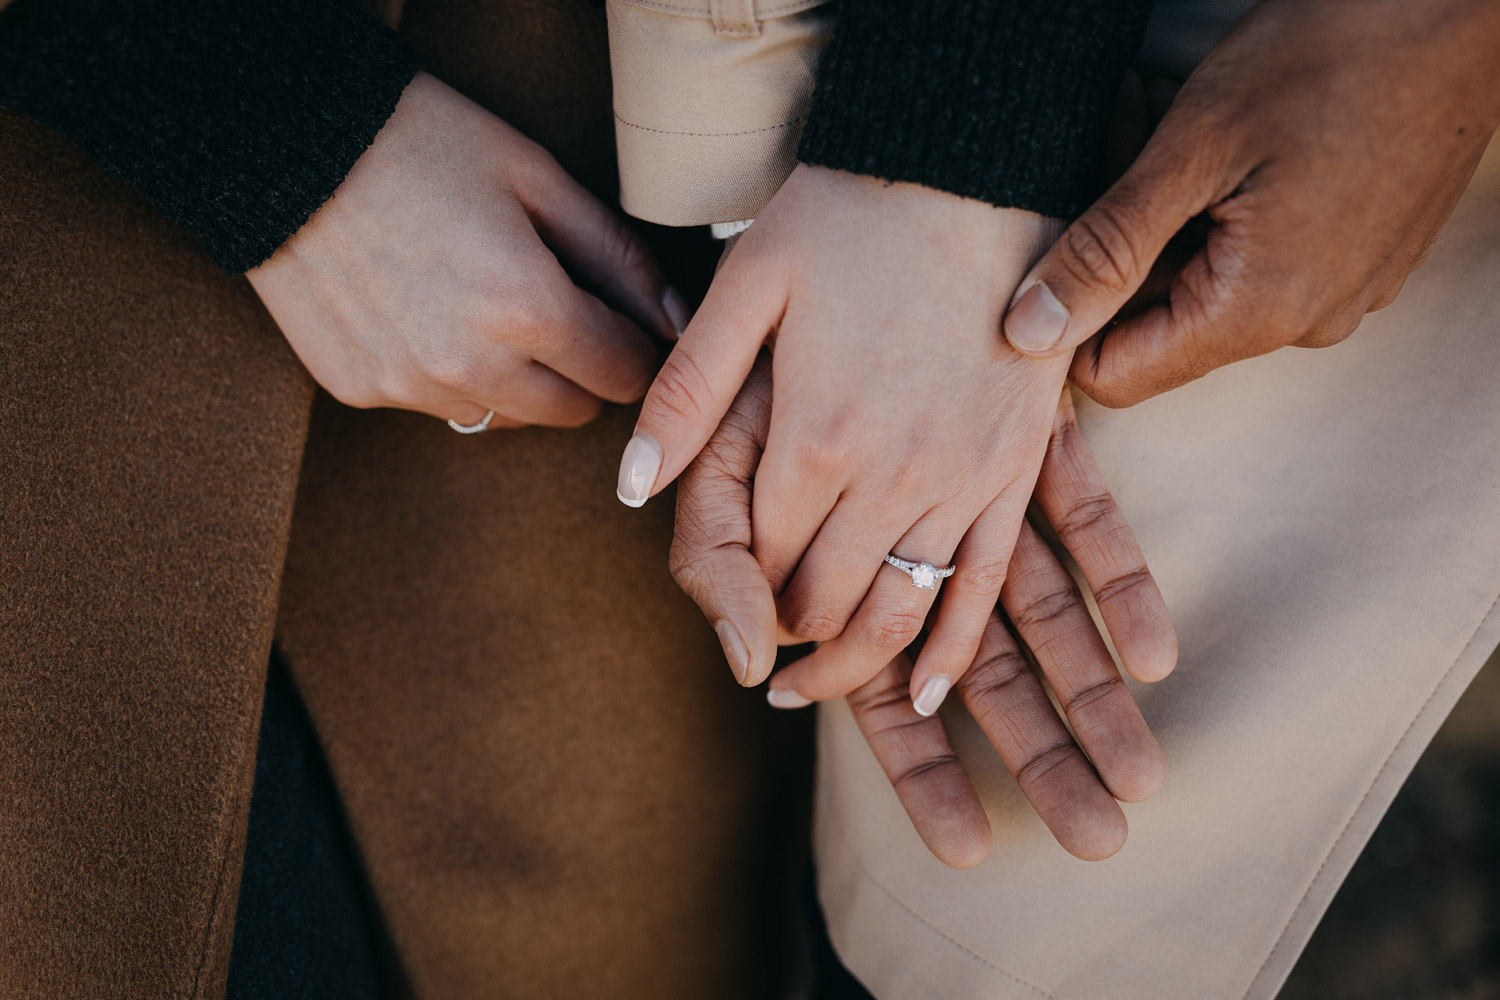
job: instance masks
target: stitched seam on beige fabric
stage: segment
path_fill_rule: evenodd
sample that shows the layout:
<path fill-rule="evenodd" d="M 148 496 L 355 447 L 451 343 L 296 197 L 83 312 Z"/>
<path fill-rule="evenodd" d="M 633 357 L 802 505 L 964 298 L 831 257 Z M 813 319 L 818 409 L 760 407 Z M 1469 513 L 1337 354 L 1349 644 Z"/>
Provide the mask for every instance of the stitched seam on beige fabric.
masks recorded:
<path fill-rule="evenodd" d="M 1370 796 L 1388 769 L 1393 758 L 1402 747 L 1417 722 L 1421 719 L 1452 673 L 1468 652 L 1481 631 L 1500 605 L 1499 593 L 1489 608 L 1481 618 L 1468 641 L 1450 666 L 1444 673 L 1387 755 L 1381 767 L 1370 783 L 1358 804 L 1346 821 L 1338 836 L 1326 853 L 1318 868 L 1303 891 L 1296 905 L 1287 918 L 1280 933 L 1254 974 L 1243 995 L 1247 996 L 1259 981 L 1267 965 L 1279 949 L 1289 929 L 1306 904 L 1308 896 L 1321 877 L 1330 859 L 1344 839 L 1353 823 L 1359 816 Z"/>
<path fill-rule="evenodd" d="M 711 16 L 701 8 L 685 6 L 667 3 L 662 0 L 622 0 L 626 5 L 704 20 L 711 20 Z M 809 10 L 825 4 L 828 0 L 798 0 L 794 2 L 757 11 L 757 16 L 763 19 L 779 14 Z"/>
<path fill-rule="evenodd" d="M 677 136 L 715 138 L 734 137 L 750 135 L 787 128 L 801 123 L 805 116 L 800 116 L 782 123 L 761 128 L 738 132 L 724 133 L 712 133 L 682 132 L 658 129 L 637 124 L 624 119 L 615 113 L 615 120 L 621 124 L 632 128 L 657 134 Z"/>
<path fill-rule="evenodd" d="M 851 856 L 866 878 L 886 895 L 904 912 L 934 935 L 985 967 L 1004 976 L 1035 993 L 1046 1000 L 1058 1000 L 1058 998 L 1032 983 L 1001 967 L 952 937 L 924 917 L 901 899 L 875 876 L 857 853 L 851 850 Z"/>

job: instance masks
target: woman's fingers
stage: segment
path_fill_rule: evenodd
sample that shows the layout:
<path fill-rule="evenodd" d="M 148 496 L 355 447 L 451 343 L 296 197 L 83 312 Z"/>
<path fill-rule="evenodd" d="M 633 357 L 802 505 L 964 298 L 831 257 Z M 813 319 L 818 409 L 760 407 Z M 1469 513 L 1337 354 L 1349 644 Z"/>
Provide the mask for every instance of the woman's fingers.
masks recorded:
<path fill-rule="evenodd" d="M 572 284 L 558 268 L 550 281 L 547 317 L 539 322 L 530 346 L 534 358 L 603 399 L 618 403 L 632 403 L 642 397 L 656 368 L 659 353 L 649 338 L 635 323 Z"/>
<path fill-rule="evenodd" d="M 1072 578 L 1029 524 L 1023 524 L 1001 596 L 1005 611 L 1036 658 L 1056 694 L 1078 740 L 1113 796 L 1124 801 L 1140 801 L 1155 795 L 1165 778 L 1165 759 L 1103 641 Z"/>
<path fill-rule="evenodd" d="M 603 405 L 600 399 L 550 368 L 538 362 L 524 362 L 489 392 L 478 394 L 478 402 L 493 408 L 497 414 L 535 425 L 572 428 L 588 423 L 598 415 Z"/>
<path fill-rule="evenodd" d="M 987 623 L 995 609 L 1007 573 L 1018 525 L 1024 516 L 1024 506 L 1006 492 L 992 502 L 968 530 L 954 555 L 955 575 L 944 584 L 942 600 L 915 667 L 910 691 L 915 704 L 925 691 L 950 688 L 972 664 Z"/>
<path fill-rule="evenodd" d="M 1083 860 L 1101 860 L 1115 854 L 1125 842 L 1127 827 L 1124 814 L 1057 715 L 1038 677 L 1033 673 L 998 613 L 990 616 L 976 658 L 956 687 L 969 711 L 1018 782 L 1019 787 L 1062 847 Z"/>
<path fill-rule="evenodd" d="M 658 265 L 645 240 L 622 219 L 565 172 L 550 156 L 543 154 L 532 161 L 512 166 L 510 173 L 516 193 L 538 233 L 560 262 L 588 288 L 598 292 L 608 303 L 663 339 L 676 340 L 689 319 L 687 304 L 675 290 L 666 285 Z"/>
<path fill-rule="evenodd" d="M 1176 665 L 1177 639 L 1161 593 L 1148 569 L 1140 546 L 1104 481 L 1079 428 L 1070 391 L 1065 388 L 1034 496 L 1041 510 L 1080 569 L 1092 593 L 1124 667 L 1136 679 L 1149 682 L 1164 679 Z"/>
<path fill-rule="evenodd" d="M 617 497 L 628 506 L 639 506 L 679 475 L 704 446 L 733 401 L 770 331 L 778 324 L 784 300 L 778 282 L 739 261 L 750 259 L 741 252 L 732 257 L 715 280 L 702 306 L 668 357 L 644 399 L 635 432 L 622 457 L 617 484 Z"/>
<path fill-rule="evenodd" d="M 777 641 L 776 612 L 771 590 L 750 550 L 750 485 L 762 449 L 769 413 L 771 389 L 768 358 L 756 367 L 713 437 L 682 477 L 677 493 L 676 524 L 670 560 L 672 575 L 713 624 L 729 664 L 738 682 L 749 687 L 763 681 L 774 665 Z"/>
<path fill-rule="evenodd" d="M 850 510 L 853 505 L 842 504 L 835 507 L 810 541 L 799 539 L 806 551 L 789 568 L 795 571 L 778 594 L 778 615 L 788 633 L 803 641 L 829 642 L 842 634 L 866 596 L 892 544 L 901 536 L 902 528 L 872 524 L 871 511 Z M 760 524 L 765 525 L 757 535 L 756 554 L 764 570 L 767 563 L 765 536 L 776 536 L 783 552 L 790 550 L 780 529 L 795 516 L 778 505 Z M 780 571 L 766 571 L 774 589 Z M 837 492 L 827 498 L 830 507 L 837 501 Z"/>
<path fill-rule="evenodd" d="M 772 692 L 794 692 L 802 698 L 815 701 L 844 696 L 869 680 L 881 667 L 913 642 L 922 629 L 942 580 L 930 580 L 931 586 L 917 586 L 912 576 L 884 562 L 882 552 L 872 584 L 841 635 L 820 645 L 817 650 L 771 677 Z M 891 550 L 896 556 L 914 562 L 928 561 L 935 567 L 945 567 L 958 541 L 933 513 L 923 517 Z M 913 703 L 919 714 L 932 715 L 945 697 L 949 688 L 939 681 L 923 689 Z M 810 587 L 828 586 L 825 581 L 811 580 Z"/>
<path fill-rule="evenodd" d="M 907 695 L 911 666 L 911 660 L 903 654 L 892 659 L 872 680 L 850 694 L 847 702 L 856 721 L 921 838 L 936 857 L 949 866 L 962 869 L 976 866 L 989 852 L 991 837 L 989 822 L 966 771 L 954 753 L 940 719 L 916 714 Z"/>

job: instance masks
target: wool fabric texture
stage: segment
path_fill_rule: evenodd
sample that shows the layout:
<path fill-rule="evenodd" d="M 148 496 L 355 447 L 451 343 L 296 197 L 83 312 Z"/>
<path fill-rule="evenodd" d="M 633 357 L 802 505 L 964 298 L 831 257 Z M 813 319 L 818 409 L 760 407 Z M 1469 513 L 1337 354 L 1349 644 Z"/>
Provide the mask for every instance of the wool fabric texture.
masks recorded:
<path fill-rule="evenodd" d="M 837 27 L 821 65 L 808 121 L 798 152 L 803 162 L 932 187 L 996 204 L 1063 218 L 1079 214 L 1099 188 L 1098 158 L 1122 78 L 1142 39 L 1150 3 L 1134 0 L 932 0 L 918 4 L 900 0 L 863 0 L 841 6 Z"/>
<path fill-rule="evenodd" d="M 0 103 L 59 131 L 108 171 L 145 195 L 158 211 L 186 227 L 225 270 L 241 273 L 263 262 L 329 198 L 393 111 L 403 89 L 419 68 L 419 59 L 397 34 L 363 11 L 338 0 L 16 0 L 0 13 Z"/>

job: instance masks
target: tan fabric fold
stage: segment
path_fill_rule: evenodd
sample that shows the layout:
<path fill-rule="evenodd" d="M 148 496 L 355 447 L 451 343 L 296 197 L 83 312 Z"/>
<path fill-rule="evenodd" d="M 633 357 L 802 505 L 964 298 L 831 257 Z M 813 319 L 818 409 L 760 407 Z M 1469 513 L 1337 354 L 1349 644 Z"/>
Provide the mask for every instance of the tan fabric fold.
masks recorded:
<path fill-rule="evenodd" d="M 834 9 L 808 0 L 757 2 L 758 31 L 718 30 L 729 8 L 738 8 L 743 19 L 748 2 L 734 4 L 606 0 L 622 207 L 632 216 L 664 225 L 691 226 L 753 218 L 771 197 L 795 164 L 795 151 L 811 96 L 817 59 L 831 32 Z"/>
<path fill-rule="evenodd" d="M 1152 802 L 1127 807 L 1131 840 L 1115 859 L 1092 865 L 1073 860 L 1053 843 L 971 721 L 951 705 L 945 719 L 996 828 L 994 854 L 974 872 L 948 871 L 925 852 L 843 704 L 828 707 L 821 716 L 817 835 L 820 891 L 840 955 L 881 1000 L 995 998 L 1200 1000 L 1273 997 L 1333 894 L 1427 742 L 1500 638 L 1500 400 L 1493 388 L 1500 346 L 1500 148 L 1493 147 L 1430 258 L 1393 306 L 1370 317 L 1346 344 L 1319 352 L 1291 349 L 1239 364 L 1128 411 L 1081 410 L 1083 426 L 1160 582 L 1179 629 L 1182 661 L 1174 677 L 1138 692 L 1146 717 L 1160 735 L 1171 769 L 1166 789 Z"/>

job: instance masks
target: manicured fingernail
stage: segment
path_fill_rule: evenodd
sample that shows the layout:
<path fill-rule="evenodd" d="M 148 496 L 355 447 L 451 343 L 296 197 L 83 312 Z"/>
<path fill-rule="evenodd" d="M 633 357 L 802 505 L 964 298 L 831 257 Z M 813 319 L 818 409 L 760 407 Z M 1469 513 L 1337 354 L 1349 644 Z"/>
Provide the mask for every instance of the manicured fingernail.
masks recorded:
<path fill-rule="evenodd" d="M 661 304 L 678 337 L 686 328 L 691 317 L 691 312 L 683 296 L 673 286 L 667 286 L 662 295 Z"/>
<path fill-rule="evenodd" d="M 630 507 L 640 507 L 646 502 L 659 474 L 663 458 L 661 446 L 649 435 L 637 433 L 631 439 L 623 453 L 617 483 L 617 496 L 620 501 Z"/>
<path fill-rule="evenodd" d="M 749 670 L 749 651 L 739 631 L 731 621 L 725 619 L 718 622 L 715 629 L 727 660 L 739 684 L 745 685 Z"/>
<path fill-rule="evenodd" d="M 790 689 L 783 689 L 767 688 L 767 701 L 773 707 L 780 709 L 800 709 L 813 703 L 808 699 Z"/>
<path fill-rule="evenodd" d="M 917 713 L 923 716 L 931 716 L 939 709 L 952 685 L 952 681 L 948 677 L 939 675 L 931 678 L 926 682 L 913 702 L 913 706 Z"/>
<path fill-rule="evenodd" d="M 1009 310 L 1004 321 L 1004 328 L 1007 338 L 1017 349 L 1037 353 L 1052 349 L 1063 338 L 1069 319 L 1069 312 L 1044 283 L 1036 282 L 1022 295 Z"/>

